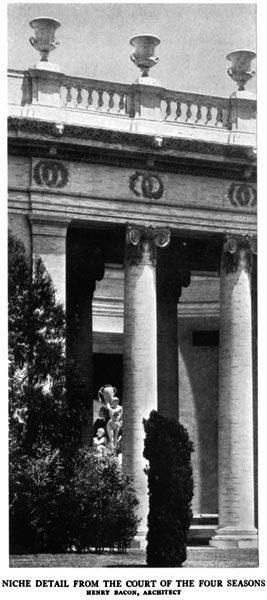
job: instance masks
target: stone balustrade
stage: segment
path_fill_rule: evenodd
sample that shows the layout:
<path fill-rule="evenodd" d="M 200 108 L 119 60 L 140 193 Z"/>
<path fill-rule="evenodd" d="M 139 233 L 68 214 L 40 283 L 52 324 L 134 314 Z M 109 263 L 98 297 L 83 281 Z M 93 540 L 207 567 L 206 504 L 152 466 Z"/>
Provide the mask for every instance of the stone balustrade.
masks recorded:
<path fill-rule="evenodd" d="M 229 143 L 254 147 L 256 135 L 256 102 L 254 97 L 245 91 L 234 93 L 231 98 L 168 90 L 157 85 L 145 85 L 141 83 L 128 84 L 66 75 L 62 73 L 34 68 L 27 71 L 9 70 L 9 115 L 16 117 L 27 117 L 69 124 L 97 127 L 163 136 L 174 136 L 229 144 Z"/>
<path fill-rule="evenodd" d="M 100 80 L 76 77 L 64 76 L 61 87 L 61 95 L 62 105 L 71 108 L 78 108 L 82 110 L 98 111 L 107 112 L 113 114 L 125 114 L 129 113 L 130 101 L 132 95 L 130 86 L 126 84 L 119 84 L 112 82 Z"/>
<path fill-rule="evenodd" d="M 232 125 L 231 116 L 231 109 L 229 99 L 216 96 L 211 96 L 182 92 L 174 92 L 165 89 L 161 96 L 162 100 L 161 104 L 162 118 L 169 121 L 175 121 L 179 123 L 193 123 L 204 126 L 213 127 L 222 127 L 230 129 Z"/>

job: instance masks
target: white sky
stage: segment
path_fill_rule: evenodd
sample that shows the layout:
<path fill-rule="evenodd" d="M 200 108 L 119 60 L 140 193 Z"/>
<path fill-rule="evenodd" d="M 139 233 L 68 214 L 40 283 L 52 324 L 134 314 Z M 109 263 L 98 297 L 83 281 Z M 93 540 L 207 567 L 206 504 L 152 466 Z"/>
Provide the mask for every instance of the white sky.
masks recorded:
<path fill-rule="evenodd" d="M 29 37 L 35 33 L 29 26 L 29 21 L 34 17 L 46 15 L 56 18 L 62 23 L 57 32 L 57 38 L 60 42 L 60 47 L 51 54 L 51 61 L 59 64 L 62 71 L 69 74 L 108 80 L 114 80 L 132 83 L 140 72 L 130 60 L 130 55 L 133 49 L 129 44 L 129 38 L 139 33 L 148 32 L 160 37 L 161 43 L 156 50 L 160 58 L 159 64 L 151 70 L 151 75 L 165 87 L 176 90 L 184 90 L 208 94 L 229 95 L 236 89 L 236 85 L 226 73 L 231 63 L 225 59 L 227 53 L 238 48 L 248 48 L 256 51 L 256 5 L 252 3 L 214 3 L 208 4 L 194 3 L 64 3 L 8 3 L 8 65 L 12 68 L 26 69 L 36 64 L 39 54 L 30 46 Z M 250 91 L 255 91 L 256 81 L 252 80 L 247 86 Z"/>

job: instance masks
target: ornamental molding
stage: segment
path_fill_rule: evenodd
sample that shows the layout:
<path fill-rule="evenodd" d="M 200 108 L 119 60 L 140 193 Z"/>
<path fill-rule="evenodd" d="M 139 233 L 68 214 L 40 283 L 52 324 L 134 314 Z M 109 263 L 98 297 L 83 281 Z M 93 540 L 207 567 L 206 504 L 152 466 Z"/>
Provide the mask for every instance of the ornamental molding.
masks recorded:
<path fill-rule="evenodd" d="M 156 266 L 156 252 L 157 248 L 164 248 L 168 246 L 170 242 L 170 228 L 163 228 L 148 226 L 150 227 L 142 227 L 127 225 L 126 228 L 126 263 L 133 265 L 137 265 L 142 262 Z"/>
<path fill-rule="evenodd" d="M 33 179 L 37 186 L 42 186 L 59 189 L 66 186 L 69 180 L 69 172 L 66 166 L 61 162 L 53 160 L 41 160 L 36 163 L 33 168 Z"/>
<path fill-rule="evenodd" d="M 222 258 L 222 269 L 227 274 L 236 272 L 240 269 L 244 269 L 249 273 L 251 273 L 253 265 L 253 258 L 257 253 L 257 243 L 256 238 L 247 234 L 243 236 L 226 236 L 223 247 Z"/>
<path fill-rule="evenodd" d="M 236 207 L 245 208 L 255 207 L 257 199 L 257 194 L 255 186 L 249 183 L 238 183 L 232 182 L 228 190 L 228 198 L 232 205 Z"/>
<path fill-rule="evenodd" d="M 68 225 L 69 225 L 71 221 L 71 217 L 64 216 L 58 217 L 33 213 L 28 213 L 27 216 L 31 225 L 33 235 L 42 235 L 55 237 L 66 237 Z"/>
<path fill-rule="evenodd" d="M 162 180 L 158 174 L 152 173 L 146 173 L 137 171 L 132 175 L 130 176 L 129 183 L 129 187 L 131 192 L 137 197 L 143 196 L 144 198 L 153 199 L 159 199 L 162 197 L 164 190 L 164 186 Z"/>
<path fill-rule="evenodd" d="M 71 124 L 64 124 L 64 135 L 110 143 L 127 143 L 143 147 L 150 148 L 155 146 L 155 134 L 151 135 L 129 132 L 103 129 Z M 208 141 L 203 141 L 177 138 L 165 136 L 163 140 L 164 151 L 170 149 L 185 152 L 204 153 L 214 155 L 222 155 L 228 158 L 250 160 L 251 147 L 227 145 Z M 30 133 L 38 133 L 55 137 L 59 137 L 59 123 L 39 120 L 23 117 L 10 117 L 8 118 L 9 126 L 17 131 L 26 131 Z M 160 148 L 156 152 L 160 157 Z"/>

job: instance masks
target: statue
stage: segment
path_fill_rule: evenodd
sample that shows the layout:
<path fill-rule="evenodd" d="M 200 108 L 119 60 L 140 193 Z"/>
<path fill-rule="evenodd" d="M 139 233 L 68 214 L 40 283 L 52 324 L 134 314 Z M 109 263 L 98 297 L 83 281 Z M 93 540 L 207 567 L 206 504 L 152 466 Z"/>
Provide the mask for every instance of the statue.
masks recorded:
<path fill-rule="evenodd" d="M 103 427 L 99 427 L 96 432 L 96 434 L 94 438 L 93 439 L 93 444 L 96 449 L 100 452 L 102 452 L 105 448 L 107 445 L 108 441 L 105 430 Z"/>
<path fill-rule="evenodd" d="M 119 403 L 119 398 L 115 395 L 117 391 L 112 385 L 107 384 L 101 388 L 98 393 L 98 399 L 102 402 L 104 407 L 108 410 L 109 416 L 106 426 L 107 436 L 108 434 L 110 448 L 112 452 L 119 450 L 120 438 L 121 438 L 122 418 L 122 414 L 123 410 L 121 405 Z"/>

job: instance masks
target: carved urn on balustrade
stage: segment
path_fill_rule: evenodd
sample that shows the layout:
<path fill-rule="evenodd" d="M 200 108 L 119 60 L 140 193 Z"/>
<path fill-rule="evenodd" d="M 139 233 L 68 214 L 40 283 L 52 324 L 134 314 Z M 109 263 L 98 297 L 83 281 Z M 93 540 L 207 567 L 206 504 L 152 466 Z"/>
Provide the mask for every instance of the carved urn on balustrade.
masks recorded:
<path fill-rule="evenodd" d="M 233 51 L 227 55 L 227 59 L 232 62 L 232 67 L 228 68 L 228 73 L 233 80 L 238 84 L 238 91 L 245 91 L 245 84 L 255 75 L 255 71 L 251 71 L 251 64 L 252 60 L 256 57 L 256 53 L 254 51 L 245 49 L 242 49 Z"/>
<path fill-rule="evenodd" d="M 134 53 L 131 56 L 131 60 L 135 63 L 137 67 L 141 69 L 141 78 L 149 77 L 149 69 L 158 63 L 159 58 L 154 56 L 155 52 L 155 47 L 160 44 L 160 40 L 157 36 L 150 34 L 141 34 L 131 38 L 130 43 L 135 49 Z"/>
<path fill-rule="evenodd" d="M 35 33 L 35 37 L 31 36 L 29 40 L 31 44 L 36 50 L 40 52 L 41 58 L 39 65 L 45 68 L 45 65 L 40 65 L 40 63 L 48 63 L 48 59 L 49 53 L 53 50 L 58 47 L 59 43 L 58 41 L 55 41 L 55 35 L 56 29 L 60 27 L 61 23 L 57 20 L 49 17 L 39 17 L 30 21 L 30 26 L 34 29 Z"/>

